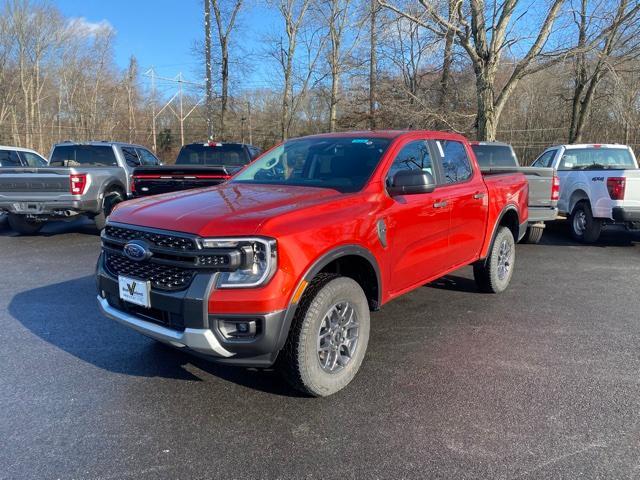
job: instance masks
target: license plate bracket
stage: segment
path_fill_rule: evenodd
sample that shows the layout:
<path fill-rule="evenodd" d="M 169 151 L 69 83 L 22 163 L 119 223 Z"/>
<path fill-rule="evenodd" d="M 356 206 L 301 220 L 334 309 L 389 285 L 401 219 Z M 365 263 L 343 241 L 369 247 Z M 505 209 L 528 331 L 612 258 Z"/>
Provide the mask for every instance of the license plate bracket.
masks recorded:
<path fill-rule="evenodd" d="M 127 302 L 147 308 L 151 308 L 150 297 L 151 286 L 149 281 L 123 276 L 118 276 L 119 294 L 120 299 Z"/>

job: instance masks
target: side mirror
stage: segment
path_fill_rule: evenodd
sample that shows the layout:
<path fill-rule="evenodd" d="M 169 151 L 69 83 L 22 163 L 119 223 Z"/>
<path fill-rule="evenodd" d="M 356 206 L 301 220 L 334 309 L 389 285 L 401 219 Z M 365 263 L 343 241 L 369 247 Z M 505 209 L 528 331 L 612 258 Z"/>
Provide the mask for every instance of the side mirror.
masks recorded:
<path fill-rule="evenodd" d="M 435 180 L 432 175 L 421 170 L 399 170 L 394 176 L 392 186 L 388 188 L 390 195 L 404 195 L 430 193 L 435 190 L 436 186 Z"/>

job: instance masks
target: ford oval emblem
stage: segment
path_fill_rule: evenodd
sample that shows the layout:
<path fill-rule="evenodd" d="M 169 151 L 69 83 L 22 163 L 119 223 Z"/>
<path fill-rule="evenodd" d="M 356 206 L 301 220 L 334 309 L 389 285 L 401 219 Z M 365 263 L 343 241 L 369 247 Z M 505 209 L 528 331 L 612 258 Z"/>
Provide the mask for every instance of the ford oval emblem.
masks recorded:
<path fill-rule="evenodd" d="M 149 249 L 146 243 L 138 240 L 134 240 L 125 244 L 123 250 L 124 255 L 128 258 L 135 261 L 142 261 L 147 259 L 151 257 L 152 253 Z"/>

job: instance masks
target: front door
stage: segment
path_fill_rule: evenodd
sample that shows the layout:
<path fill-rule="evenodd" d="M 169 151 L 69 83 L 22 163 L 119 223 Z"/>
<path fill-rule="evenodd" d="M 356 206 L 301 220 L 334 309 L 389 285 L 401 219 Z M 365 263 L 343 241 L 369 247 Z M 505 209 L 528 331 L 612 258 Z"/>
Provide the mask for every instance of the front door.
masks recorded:
<path fill-rule="evenodd" d="M 388 250 L 390 254 L 390 277 L 388 281 L 392 295 L 410 288 L 437 276 L 447 268 L 450 207 L 444 200 L 441 191 L 437 188 L 431 193 L 394 196 L 392 204 L 384 216 L 387 228 Z M 434 167 L 428 143 L 423 140 L 415 140 L 408 143 L 402 148 L 394 160 L 386 176 L 387 185 L 392 185 L 394 174 L 403 169 L 419 169 L 429 173 L 438 181 L 438 173 Z"/>

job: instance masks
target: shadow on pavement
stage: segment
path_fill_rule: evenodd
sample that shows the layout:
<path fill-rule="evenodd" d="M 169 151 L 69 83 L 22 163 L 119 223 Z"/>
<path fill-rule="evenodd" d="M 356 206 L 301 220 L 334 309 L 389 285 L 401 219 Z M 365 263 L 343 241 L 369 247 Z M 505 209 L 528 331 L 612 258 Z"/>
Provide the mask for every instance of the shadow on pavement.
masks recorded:
<path fill-rule="evenodd" d="M 191 364 L 218 378 L 254 389 L 285 396 L 299 396 L 275 371 L 223 366 L 179 351 L 154 341 L 102 316 L 98 310 L 95 294 L 95 281 L 93 275 L 50 285 L 19 293 L 13 297 L 8 307 L 9 313 L 26 328 L 41 339 L 81 360 L 108 371 L 132 376 L 159 377 L 191 381 L 203 381 L 184 367 Z"/>
<path fill-rule="evenodd" d="M 60 220 L 47 222 L 39 232 L 28 237 L 50 237 L 63 234 L 73 233 L 77 233 L 96 236 L 100 234 L 92 220 L 82 216 L 72 220 Z M 0 236 L 11 237 L 17 237 L 22 236 L 10 228 L 7 220 L 0 217 Z"/>
<path fill-rule="evenodd" d="M 446 275 L 424 286 L 426 287 L 433 288 L 452 291 L 456 291 L 470 293 L 483 293 L 478 290 L 475 280 L 455 275 Z"/>
<path fill-rule="evenodd" d="M 558 220 L 551 222 L 547 222 L 545 231 L 539 245 L 564 246 L 597 247 L 607 247 L 611 246 L 618 247 L 632 247 L 640 243 L 640 232 L 629 231 L 620 226 L 609 226 L 604 228 L 598 241 L 593 244 L 587 244 L 576 242 L 571 236 L 569 229 L 569 223 L 565 220 Z"/>

